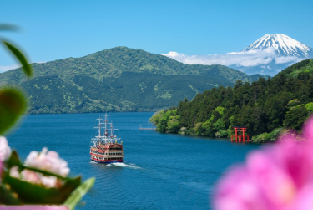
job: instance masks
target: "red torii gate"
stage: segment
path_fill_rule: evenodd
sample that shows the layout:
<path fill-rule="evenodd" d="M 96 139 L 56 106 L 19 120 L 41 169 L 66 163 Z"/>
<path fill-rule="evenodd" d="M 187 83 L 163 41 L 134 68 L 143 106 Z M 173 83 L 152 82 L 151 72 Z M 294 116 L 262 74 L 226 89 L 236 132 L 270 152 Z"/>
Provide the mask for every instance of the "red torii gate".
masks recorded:
<path fill-rule="evenodd" d="M 246 140 L 246 136 L 247 138 L 248 143 L 249 141 L 249 135 L 245 135 L 245 132 L 247 127 L 245 126 L 233 126 L 233 127 L 235 131 L 235 135 L 231 135 L 231 141 L 232 143 L 234 139 L 236 143 L 237 142 L 237 138 L 240 143 L 242 139 L 243 142 L 247 141 Z M 236 132 L 240 131 L 238 132 L 242 131 L 243 133 L 243 135 L 238 135 L 238 133 Z M 232 138 L 235 137 L 235 139 Z"/>

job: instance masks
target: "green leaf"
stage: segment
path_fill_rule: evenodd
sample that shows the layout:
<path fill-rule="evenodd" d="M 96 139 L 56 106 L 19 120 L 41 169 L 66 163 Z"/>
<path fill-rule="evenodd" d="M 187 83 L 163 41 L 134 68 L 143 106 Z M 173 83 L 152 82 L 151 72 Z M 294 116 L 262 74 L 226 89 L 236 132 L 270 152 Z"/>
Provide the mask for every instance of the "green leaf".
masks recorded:
<path fill-rule="evenodd" d="M 32 66 L 28 63 L 28 61 L 25 57 L 23 53 L 16 47 L 11 43 L 8 42 L 8 40 L 2 40 L 3 44 L 11 51 L 11 53 L 15 55 L 15 56 L 19 61 L 22 65 L 22 68 L 25 74 L 29 77 L 31 77 L 33 74 Z"/>
<path fill-rule="evenodd" d="M 73 210 L 78 203 L 82 198 L 90 189 L 94 184 L 95 180 L 95 178 L 93 177 L 91 178 L 90 178 L 81 184 L 72 194 L 63 204 L 63 205 L 68 206 L 68 208 L 69 210 Z"/>
<path fill-rule="evenodd" d="M 0 24 L 0 31 L 5 31 L 3 30 L 12 31 L 18 31 L 19 29 L 16 25 L 10 24 Z"/>
<path fill-rule="evenodd" d="M 58 189 L 54 188 L 48 188 L 41 185 L 38 185 L 12 177 L 7 174 L 4 177 L 4 183 L 9 185 L 15 192 L 17 192 L 19 200 L 20 200 L 25 204 L 61 204 L 67 197 L 62 199 L 62 195 L 61 197 Z"/>
<path fill-rule="evenodd" d="M 81 177 L 79 176 L 73 179 L 70 179 L 66 180 L 64 184 L 60 190 L 63 193 L 67 195 L 69 195 L 80 185 L 81 185 L 82 181 L 81 183 Z"/>
<path fill-rule="evenodd" d="M 11 127 L 13 126 L 20 116 L 20 115 L 24 114 L 24 112 L 26 108 L 26 103 L 24 95 L 19 91 L 15 89 L 3 89 L 1 90 L 0 91 L 0 135 L 1 135 Z"/>
<path fill-rule="evenodd" d="M 19 160 L 18 153 L 14 150 L 13 150 L 10 157 L 9 157 L 7 162 L 8 168 L 9 169 L 14 166 L 18 166 L 22 165 L 21 161 Z"/>
<path fill-rule="evenodd" d="M 20 205 L 22 204 L 21 201 L 19 201 L 16 193 L 12 191 L 8 185 L 3 185 L 1 186 L 0 187 L 0 195 L 1 203 L 2 203 L 6 205 Z"/>
<path fill-rule="evenodd" d="M 4 172 L 3 181 L 4 185 L 8 185 L 13 191 L 17 193 L 19 201 L 25 204 L 51 205 L 59 205 L 63 203 L 68 199 L 71 194 L 80 184 L 80 177 L 71 180 L 66 182 L 64 186 L 59 188 L 51 188 L 41 185 L 35 184 L 30 182 L 24 181 L 14 177 L 11 177 L 8 172 Z"/>

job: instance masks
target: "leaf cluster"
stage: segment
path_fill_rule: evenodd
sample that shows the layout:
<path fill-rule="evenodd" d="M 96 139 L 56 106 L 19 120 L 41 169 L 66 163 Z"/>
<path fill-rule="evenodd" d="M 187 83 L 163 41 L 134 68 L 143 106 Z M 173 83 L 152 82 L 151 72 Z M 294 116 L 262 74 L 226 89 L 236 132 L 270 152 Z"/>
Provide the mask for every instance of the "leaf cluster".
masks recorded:
<path fill-rule="evenodd" d="M 4 170 L 1 166 L 0 176 L 1 174 L 0 185 L 0 204 L 9 205 L 66 205 L 71 210 L 72 210 L 93 185 L 94 183 L 94 178 L 91 178 L 82 183 L 81 177 L 72 178 L 59 176 L 48 171 L 45 171 L 23 165 L 18 156 L 17 152 L 13 151 L 8 161 L 4 161 Z M 0 89 L 0 135 L 1 135 L 10 129 L 24 113 L 27 107 L 27 103 L 26 98 L 21 90 L 13 87 L 5 87 Z M 17 166 L 19 171 L 27 170 L 39 173 L 45 176 L 54 176 L 63 181 L 62 187 L 57 188 L 49 188 L 45 186 L 31 183 L 12 176 L 10 174 L 10 169 Z M 25 56 L 18 47 L 8 40 L 4 39 L 0 37 L 0 41 L 8 50 L 21 64 L 23 72 L 30 78 L 32 77 L 33 73 L 32 67 Z M 7 24 L 0 24 L 0 31 L 5 30 L 16 30 L 15 26 Z"/>
<path fill-rule="evenodd" d="M 69 178 L 71 177 L 65 177 L 46 171 L 24 165 L 20 160 L 16 151 L 13 151 L 7 162 L 5 162 L 6 170 L 3 171 L 2 179 L 2 183 L 0 186 L 0 202 L 5 205 L 65 205 L 69 207 L 69 209 L 73 209 L 94 184 L 94 178 L 90 178 L 84 182 L 81 181 L 81 177 Z M 10 169 L 13 167 L 18 167 L 18 171 L 26 170 L 36 172 L 41 174 L 44 176 L 52 176 L 56 177 L 63 182 L 62 186 L 50 188 L 43 185 L 36 184 L 14 177 L 10 176 Z"/>
<path fill-rule="evenodd" d="M 0 135 L 1 135 L 12 127 L 16 123 L 18 119 L 25 111 L 27 107 L 25 97 L 22 91 L 16 88 L 8 87 L 0 89 Z M 27 58 L 25 56 L 17 46 L 10 41 L 1 37 L 0 38 L 1 42 L 15 58 L 19 61 L 22 66 L 22 69 L 25 75 L 26 75 L 30 78 L 33 74 L 32 66 L 28 62 Z M 0 31 L 8 30 L 13 31 L 17 30 L 16 26 L 8 24 L 0 24 Z"/>

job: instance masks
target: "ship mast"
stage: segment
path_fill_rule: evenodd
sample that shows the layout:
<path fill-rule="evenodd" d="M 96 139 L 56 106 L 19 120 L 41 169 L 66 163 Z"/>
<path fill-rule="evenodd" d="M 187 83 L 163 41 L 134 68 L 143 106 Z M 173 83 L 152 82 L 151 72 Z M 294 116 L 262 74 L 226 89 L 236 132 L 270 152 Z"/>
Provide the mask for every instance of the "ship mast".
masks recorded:
<path fill-rule="evenodd" d="M 98 130 L 98 135 L 94 137 L 96 138 L 91 139 L 93 140 L 93 145 L 96 146 L 97 146 L 97 144 L 99 141 L 100 143 L 102 138 L 101 133 L 101 125 L 104 123 L 101 123 L 101 119 L 102 120 L 100 117 L 100 115 L 98 120 L 97 118 L 98 122 L 98 126 L 93 128 L 99 129 Z"/>
<path fill-rule="evenodd" d="M 104 140 L 106 144 L 108 140 L 108 134 L 109 136 L 108 132 L 107 127 L 108 122 L 108 118 L 106 117 L 110 116 L 106 114 L 102 116 L 104 116 Z"/>
<path fill-rule="evenodd" d="M 112 142 L 113 142 L 114 134 L 114 130 L 112 121 L 111 120 L 110 127 L 111 132 L 110 137 Z"/>
<path fill-rule="evenodd" d="M 98 126 L 93 128 L 96 128 L 98 131 L 97 137 L 96 135 L 95 138 L 92 138 L 93 146 L 96 147 L 100 145 L 101 144 L 114 143 L 114 140 L 120 140 L 114 134 L 114 130 L 118 130 L 119 129 L 114 129 L 112 121 L 109 123 L 108 118 L 109 115 L 105 114 L 104 117 L 104 119 L 101 119 L 99 115 L 99 119 L 97 119 L 98 123 Z M 104 132 L 101 131 L 102 128 L 104 128 Z M 110 135 L 108 131 L 108 130 L 110 130 Z M 109 124 L 109 128 L 108 125 L 108 123 Z M 102 121 L 104 122 L 101 122 Z"/>
<path fill-rule="evenodd" d="M 114 129 L 112 120 L 110 124 L 111 126 L 110 125 L 111 132 L 111 136 L 110 134 L 111 142 L 115 141 L 113 140 L 118 140 L 118 138 L 116 138 L 115 134 L 114 136 L 114 130 L 118 130 L 119 129 Z"/>
<path fill-rule="evenodd" d="M 102 120 L 99 115 L 99 119 L 96 120 L 100 121 L 98 123 L 98 127 L 95 128 L 98 128 L 98 138 L 101 138 L 101 120 Z"/>

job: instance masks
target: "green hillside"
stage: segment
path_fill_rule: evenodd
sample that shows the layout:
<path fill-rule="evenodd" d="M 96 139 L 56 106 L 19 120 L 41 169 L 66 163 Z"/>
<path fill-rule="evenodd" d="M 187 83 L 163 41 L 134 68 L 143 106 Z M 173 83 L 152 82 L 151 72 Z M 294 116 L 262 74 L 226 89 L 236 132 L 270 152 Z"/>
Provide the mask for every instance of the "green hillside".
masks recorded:
<path fill-rule="evenodd" d="M 33 80 L 27 80 L 19 70 L 12 70 L 0 74 L 0 85 L 18 85 L 22 86 L 28 95 L 30 104 L 29 111 L 30 114 L 52 113 L 73 113 L 92 112 L 115 111 L 151 111 L 175 105 L 181 100 L 185 98 L 192 99 L 197 93 L 201 93 L 205 90 L 222 85 L 234 85 L 236 80 L 251 82 L 258 79 L 261 75 L 254 75 L 250 76 L 222 65 L 186 65 L 162 55 L 148 53 L 143 50 L 131 49 L 124 47 L 117 47 L 112 49 L 102 51 L 79 58 L 72 58 L 56 60 L 42 64 L 33 64 L 34 76 Z"/>
<path fill-rule="evenodd" d="M 188 134 L 193 135 L 200 135 L 228 137 L 234 133 L 232 126 L 247 126 L 247 134 L 255 136 L 254 141 L 274 140 L 277 135 L 284 129 L 288 129 L 299 130 L 307 118 L 313 111 L 313 59 L 307 59 L 291 66 L 274 77 L 270 79 L 259 78 L 259 80 L 252 83 L 237 81 L 233 88 L 230 87 L 226 88 L 222 86 L 210 90 L 206 90 L 203 94 L 199 94 L 191 101 L 180 101 L 178 107 L 168 110 L 162 111 L 152 117 L 150 120 L 156 124 L 160 132 Z"/>

